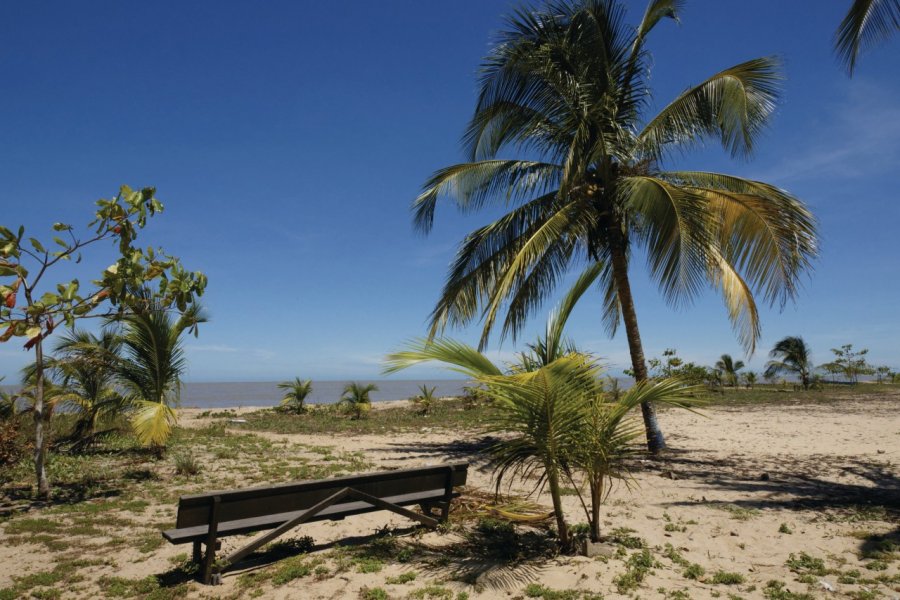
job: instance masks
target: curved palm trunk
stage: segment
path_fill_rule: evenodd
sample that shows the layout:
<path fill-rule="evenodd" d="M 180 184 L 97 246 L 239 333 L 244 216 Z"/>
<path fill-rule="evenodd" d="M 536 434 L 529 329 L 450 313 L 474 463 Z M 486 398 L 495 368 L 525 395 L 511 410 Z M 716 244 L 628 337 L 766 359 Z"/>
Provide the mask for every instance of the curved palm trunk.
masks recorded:
<path fill-rule="evenodd" d="M 633 299 L 631 292 L 624 246 L 619 234 L 619 240 L 612 244 L 612 257 L 613 273 L 619 298 L 631 357 L 635 380 L 639 382 L 647 380 L 648 376 Z M 652 453 L 658 453 L 666 448 L 665 440 L 657 420 L 655 408 L 650 402 L 643 402 L 641 407 L 647 441 L 648 450 Z"/>

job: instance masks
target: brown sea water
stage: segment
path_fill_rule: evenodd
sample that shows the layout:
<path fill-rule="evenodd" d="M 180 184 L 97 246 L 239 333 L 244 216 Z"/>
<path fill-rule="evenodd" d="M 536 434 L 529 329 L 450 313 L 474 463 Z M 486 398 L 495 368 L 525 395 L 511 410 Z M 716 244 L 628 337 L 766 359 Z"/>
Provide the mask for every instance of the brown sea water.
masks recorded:
<path fill-rule="evenodd" d="M 218 408 L 248 406 L 274 406 L 280 402 L 285 391 L 277 387 L 278 382 L 197 382 L 184 384 L 181 393 L 181 407 Z M 435 393 L 437 397 L 462 395 L 466 380 L 356 380 L 363 384 L 373 383 L 379 388 L 370 394 L 373 401 L 381 401 L 407 399 L 419 395 L 421 386 L 436 387 Z M 339 401 L 344 388 L 350 381 L 321 380 L 312 382 L 312 393 L 307 397 L 306 402 L 317 404 L 331 404 Z"/>

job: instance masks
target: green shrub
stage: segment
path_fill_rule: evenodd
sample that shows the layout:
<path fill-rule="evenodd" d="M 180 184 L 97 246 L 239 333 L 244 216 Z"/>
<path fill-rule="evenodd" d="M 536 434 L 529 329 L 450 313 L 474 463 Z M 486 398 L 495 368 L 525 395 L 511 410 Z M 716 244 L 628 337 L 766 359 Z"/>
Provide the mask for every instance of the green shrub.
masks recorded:
<path fill-rule="evenodd" d="M 175 462 L 175 469 L 176 475 L 182 475 L 191 476 L 199 474 L 201 470 L 201 465 L 191 452 L 185 452 L 176 455 L 174 458 Z"/>
<path fill-rule="evenodd" d="M 720 571 L 715 572 L 712 578 L 712 583 L 716 584 L 733 585 L 741 584 L 745 582 L 745 577 L 741 574 L 733 572 Z"/>

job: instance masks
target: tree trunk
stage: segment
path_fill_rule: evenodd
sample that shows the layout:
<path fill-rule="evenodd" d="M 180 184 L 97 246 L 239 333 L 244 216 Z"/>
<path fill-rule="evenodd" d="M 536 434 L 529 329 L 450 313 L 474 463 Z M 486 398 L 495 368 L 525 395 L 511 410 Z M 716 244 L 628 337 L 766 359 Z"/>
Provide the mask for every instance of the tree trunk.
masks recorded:
<path fill-rule="evenodd" d="M 554 508 L 561 548 L 565 551 L 569 551 L 570 543 L 567 526 L 561 500 L 561 492 L 557 473 L 553 470 L 548 471 L 548 483 Z"/>
<path fill-rule="evenodd" d="M 590 530 L 591 542 L 600 542 L 600 508 L 602 500 L 602 490 L 603 484 L 602 479 L 598 482 L 592 481 L 590 490 L 591 494 L 591 509 Z"/>
<path fill-rule="evenodd" d="M 42 499 L 49 499 L 50 488 L 45 469 L 46 448 L 47 442 L 44 429 L 45 421 L 44 392 L 44 371 L 42 345 L 40 339 L 35 346 L 36 359 L 35 368 L 35 396 L 33 416 L 35 425 L 35 438 L 34 461 L 35 471 L 38 484 L 38 497 Z"/>
<path fill-rule="evenodd" d="M 624 241 L 618 232 L 617 239 L 611 244 L 612 252 L 613 273 L 620 303 L 631 357 L 634 377 L 637 382 L 646 381 L 648 376 L 637 320 L 628 274 L 628 268 L 624 245 Z M 655 408 L 652 403 L 644 402 L 641 407 L 647 441 L 648 450 L 655 455 L 666 448 L 664 436 L 658 424 Z"/>

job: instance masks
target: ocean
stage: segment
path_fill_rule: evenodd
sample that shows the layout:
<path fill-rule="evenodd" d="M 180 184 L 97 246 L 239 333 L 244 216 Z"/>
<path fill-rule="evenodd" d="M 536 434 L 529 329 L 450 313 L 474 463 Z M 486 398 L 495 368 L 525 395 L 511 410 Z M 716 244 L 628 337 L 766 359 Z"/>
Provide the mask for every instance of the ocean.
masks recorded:
<path fill-rule="evenodd" d="M 280 403 L 285 391 L 277 387 L 278 382 L 198 382 L 184 384 L 181 393 L 181 407 L 216 408 L 251 406 L 274 406 Z M 379 388 L 369 396 L 375 401 L 408 399 L 419 394 L 422 385 L 436 388 L 435 393 L 437 397 L 462 395 L 464 386 L 469 383 L 465 380 L 376 380 L 370 381 L 358 380 L 363 384 L 373 383 Z M 334 381 L 325 380 L 312 382 L 312 390 L 305 402 L 317 404 L 330 404 L 338 402 L 348 381 Z"/>

